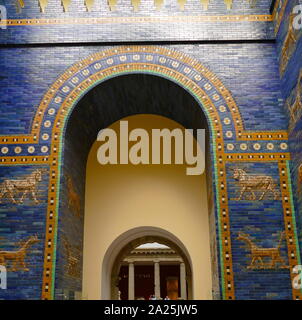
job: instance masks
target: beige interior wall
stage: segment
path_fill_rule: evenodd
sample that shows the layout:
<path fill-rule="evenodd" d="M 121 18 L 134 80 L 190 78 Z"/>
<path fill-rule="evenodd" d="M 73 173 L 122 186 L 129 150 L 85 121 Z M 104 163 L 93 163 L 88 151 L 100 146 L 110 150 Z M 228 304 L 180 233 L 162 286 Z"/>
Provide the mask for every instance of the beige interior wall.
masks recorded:
<path fill-rule="evenodd" d="M 91 149 L 88 159 L 87 166 L 85 209 L 84 234 L 83 290 L 83 297 L 90 299 L 100 299 L 102 282 L 107 281 L 110 277 L 108 269 L 102 277 L 104 257 L 111 244 L 121 235 L 131 229 L 144 226 L 160 228 L 169 232 L 179 239 L 189 253 L 192 264 L 193 282 L 193 299 L 211 299 L 212 286 L 208 212 L 207 205 L 207 191 L 205 174 L 198 176 L 186 176 L 186 165 L 100 165 L 97 160 L 97 152 L 100 142 L 95 142 Z M 137 115 L 122 119 L 129 121 L 129 130 L 136 128 L 143 128 L 149 131 L 153 128 L 182 128 L 179 124 L 166 118 L 152 115 Z M 118 131 L 119 124 L 118 122 L 109 127 Z M 102 294 L 103 298 L 111 295 L 106 295 Z"/>

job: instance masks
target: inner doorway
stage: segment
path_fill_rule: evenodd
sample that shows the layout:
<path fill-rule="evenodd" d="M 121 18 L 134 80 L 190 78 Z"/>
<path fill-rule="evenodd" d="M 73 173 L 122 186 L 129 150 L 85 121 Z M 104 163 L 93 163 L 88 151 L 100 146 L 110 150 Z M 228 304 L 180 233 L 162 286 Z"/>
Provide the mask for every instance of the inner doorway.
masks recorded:
<path fill-rule="evenodd" d="M 120 269 L 118 277 L 118 300 L 160 300 L 164 299 L 169 300 L 187 300 L 188 283 L 191 283 L 190 275 L 191 273 L 190 266 L 186 267 L 185 262 L 176 249 L 173 249 L 166 245 L 156 242 L 141 244 L 127 254 L 120 263 Z M 190 292 L 191 295 L 191 287 Z"/>

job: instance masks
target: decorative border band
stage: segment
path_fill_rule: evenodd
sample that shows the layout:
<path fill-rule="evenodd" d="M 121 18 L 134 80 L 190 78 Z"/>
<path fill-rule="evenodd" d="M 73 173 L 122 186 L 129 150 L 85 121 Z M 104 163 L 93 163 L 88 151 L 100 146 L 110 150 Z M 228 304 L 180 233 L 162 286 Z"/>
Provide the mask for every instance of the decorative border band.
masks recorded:
<path fill-rule="evenodd" d="M 210 22 L 240 22 L 245 21 L 250 22 L 265 21 L 269 22 L 273 21 L 273 15 L 230 15 L 212 16 L 206 15 L 186 16 L 182 16 L 162 16 L 150 17 L 146 16 L 124 17 L 108 17 L 86 18 L 53 18 L 45 19 L 47 18 L 35 19 L 12 19 L 2 20 L 2 23 L 9 27 L 18 26 L 34 26 L 57 25 L 82 25 L 109 24 L 154 23 L 187 23 Z"/>

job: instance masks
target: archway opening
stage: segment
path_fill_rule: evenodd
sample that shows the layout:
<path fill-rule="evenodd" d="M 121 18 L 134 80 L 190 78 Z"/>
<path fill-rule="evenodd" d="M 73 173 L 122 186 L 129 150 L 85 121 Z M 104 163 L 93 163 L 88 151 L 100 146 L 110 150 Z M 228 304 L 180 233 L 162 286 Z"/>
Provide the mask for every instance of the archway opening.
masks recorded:
<path fill-rule="evenodd" d="M 206 141 L 209 142 L 210 133 L 208 128 L 206 119 L 199 105 L 189 93 L 175 83 L 160 77 L 142 74 L 131 74 L 131 75 L 116 77 L 97 86 L 86 94 L 79 102 L 72 112 L 66 127 L 64 145 L 62 190 L 61 195 L 58 239 L 56 289 L 57 296 L 63 292 L 68 292 L 71 297 L 82 291 L 82 279 L 85 284 L 85 252 L 94 253 L 94 249 L 84 249 L 84 276 L 83 272 L 83 249 L 84 219 L 87 226 L 87 205 L 92 203 L 86 196 L 92 194 L 87 183 L 86 170 L 88 155 L 96 151 L 97 146 L 95 140 L 100 129 L 108 127 L 116 121 L 122 119 L 126 116 L 144 114 L 159 115 L 172 120 L 185 128 L 196 129 L 201 128 L 206 129 L 207 137 Z M 213 194 L 211 190 L 212 182 L 212 174 L 210 160 L 209 143 L 208 143 L 206 153 L 208 157 L 206 175 L 203 176 L 205 192 L 203 193 L 204 199 L 198 198 L 203 204 L 210 204 L 206 210 L 207 229 L 212 239 L 206 245 L 211 248 L 212 276 L 211 282 L 215 291 L 218 291 L 218 279 L 215 224 L 213 201 Z M 110 291 L 104 294 L 102 285 L 99 280 L 103 269 L 99 267 L 102 261 L 97 261 L 93 274 L 99 275 L 90 287 L 95 286 L 93 296 L 86 295 L 84 286 L 83 296 L 91 299 L 110 298 Z M 102 244 L 107 249 L 113 241 L 121 233 L 127 231 L 122 229 Z M 106 213 L 106 209 L 102 203 L 98 203 L 99 212 Z M 113 181 L 102 175 L 101 181 L 108 183 Z M 107 212 L 107 218 L 102 222 L 112 218 L 111 212 Z M 144 224 L 140 222 L 131 226 L 134 228 Z M 182 190 L 182 196 L 188 195 L 188 191 Z M 120 191 L 117 202 L 124 196 Z M 209 297 L 209 294 L 203 294 L 203 298 Z M 139 168 L 135 168 L 138 177 Z M 140 212 L 144 218 L 146 212 Z M 198 239 L 194 246 L 198 246 Z M 195 298 L 201 297 L 193 294 Z M 170 178 L 174 176 L 170 174 Z"/>
<path fill-rule="evenodd" d="M 157 236 L 146 236 L 134 240 L 124 246 L 117 256 L 112 267 L 111 278 L 111 298 L 122 300 L 160 300 L 164 299 L 171 300 L 184 300 L 192 298 L 192 275 L 190 259 L 182 250 L 180 247 L 170 240 Z"/>

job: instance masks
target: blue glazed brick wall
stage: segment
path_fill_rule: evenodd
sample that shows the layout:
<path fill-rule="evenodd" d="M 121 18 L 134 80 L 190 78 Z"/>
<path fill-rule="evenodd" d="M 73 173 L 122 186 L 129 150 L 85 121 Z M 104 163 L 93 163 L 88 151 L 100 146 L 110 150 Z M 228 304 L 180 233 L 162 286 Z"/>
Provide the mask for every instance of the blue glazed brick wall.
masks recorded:
<path fill-rule="evenodd" d="M 283 130 L 287 128 L 287 119 L 284 111 L 278 72 L 278 63 L 274 44 L 255 44 L 193 45 L 169 46 L 196 58 L 217 75 L 231 92 L 238 105 L 247 130 Z M 0 99 L 0 110 L 3 121 L 2 133 L 16 134 L 29 132 L 31 124 L 31 119 L 43 95 L 56 78 L 70 65 L 92 53 L 105 49 L 101 46 L 89 47 L 74 46 L 67 49 L 63 47 L 15 49 L 4 49 L 0 50 L 2 66 L 6 78 L 2 79 L 5 85 L 1 87 L 4 92 Z M 282 206 L 280 201 L 266 200 L 262 202 L 236 202 L 232 200 L 238 191 L 232 178 L 232 171 L 228 169 L 229 174 L 228 181 L 233 249 L 236 297 L 240 299 L 274 299 L 291 298 L 289 274 L 287 270 L 265 271 L 246 270 L 249 262 L 248 251 L 236 239 L 239 230 L 248 233 L 259 245 L 273 247 L 278 240 L 279 232 L 283 227 Z M 83 190 L 78 187 L 84 179 L 83 174 L 77 170 L 86 159 L 79 159 L 75 162 L 76 156 L 72 150 L 72 141 L 66 135 L 66 153 L 63 164 L 61 190 L 63 196 L 59 211 L 59 229 L 56 274 L 56 299 L 73 298 L 75 292 L 81 290 L 81 283 L 78 277 L 66 276 L 66 267 L 68 263 L 63 240 L 67 238 L 72 246 L 79 251 L 82 245 L 80 220 L 76 218 L 68 207 L 67 189 L 64 174 L 69 173 L 75 180 L 76 190 L 79 194 L 83 194 Z M 277 180 L 278 164 L 272 165 L 266 163 L 259 165 L 248 165 L 248 172 L 272 175 Z M 227 141 L 235 144 L 234 152 L 239 152 L 239 146 L 233 137 Z M 261 152 L 269 152 L 265 147 L 267 141 L 261 142 L 262 147 Z M 39 292 L 32 291 L 32 297 L 38 298 Z M 283 242 L 283 255 L 286 259 L 286 250 Z M 17 124 L 18 120 L 24 125 L 21 129 Z M 18 109 L 18 115 L 10 111 Z M 5 94 L 9 90 L 10 94 Z M 76 139 L 80 137 L 75 135 Z"/>
<path fill-rule="evenodd" d="M 44 174 L 42 180 L 37 186 L 37 200 L 40 202 L 36 205 L 30 195 L 26 196 L 22 205 L 19 202 L 22 193 L 15 193 L 15 199 L 18 203 L 14 205 L 7 194 L 1 199 L 0 208 L 0 217 L 1 221 L 0 228 L 0 251 L 15 251 L 20 249 L 20 242 L 28 240 L 30 236 L 38 235 L 39 242 L 30 247 L 26 255 L 25 260 L 27 267 L 30 271 L 25 271 L 18 266 L 17 271 L 10 271 L 13 263 L 9 262 L 6 266 L 8 271 L 7 275 L 7 290 L 0 290 L 0 299 L 39 299 L 41 295 L 42 283 L 43 258 L 45 234 L 45 222 L 47 203 L 48 179 L 48 174 Z M 24 179 L 34 171 L 46 167 L 34 166 L 25 166 L 21 165 L 12 167 L 4 166 L 0 166 L 0 183 L 7 179 Z"/>
<path fill-rule="evenodd" d="M 208 11 L 203 11 L 199 0 L 188 1 L 184 11 L 180 11 L 176 1 L 166 0 L 161 11 L 156 11 L 151 0 L 142 1 L 139 12 L 133 12 L 130 3 L 118 4 L 116 11 L 108 11 L 107 0 L 96 1 L 92 12 L 86 12 L 83 0 L 73 0 L 68 12 L 64 13 L 60 1 L 50 1 L 45 13 L 40 12 L 36 1 L 26 1 L 26 7 L 18 14 L 11 2 L 0 0 L 8 8 L 8 19 L 35 19 L 96 18 L 100 22 L 92 25 L 87 22 L 80 24 L 11 26 L 4 30 L 0 29 L 0 44 L 25 44 L 9 48 L 4 46 L 0 50 L 0 135 L 16 135 L 29 133 L 35 113 L 42 98 L 52 84 L 68 67 L 91 54 L 109 48 L 101 42 L 130 41 L 133 45 L 136 41 L 207 40 L 262 40 L 275 38 L 272 22 L 258 21 L 204 22 L 206 16 L 241 15 L 269 15 L 270 0 L 259 0 L 256 8 L 250 8 L 247 1 L 235 1 L 232 11 L 226 11 L 223 1 L 211 0 Z M 197 59 L 219 77 L 233 96 L 238 106 L 246 130 L 259 131 L 287 130 L 289 118 L 283 104 L 294 92 L 298 76 L 297 67 L 301 68 L 301 36 L 284 76 L 280 81 L 278 56 L 286 34 L 287 22 L 291 7 L 287 7 L 277 38 L 277 43 L 235 43 L 166 45 Z M 234 276 L 235 294 L 236 299 L 290 299 L 292 295 L 288 269 L 264 270 L 252 270 L 247 268 L 251 260 L 249 248 L 237 239 L 240 231 L 246 233 L 252 241 L 261 247 L 272 248 L 277 246 L 281 230 L 285 229 L 282 202 L 268 197 L 264 201 L 234 200 L 239 194 L 239 187 L 233 177 L 233 170 L 238 164 L 227 162 L 227 181 Z M 83 169 L 86 160 L 85 153 L 77 149 L 78 141 L 87 152 L 92 141 L 80 140 L 91 128 L 83 126 L 78 132 L 79 124 L 71 121 L 64 138 L 64 156 L 61 168 L 58 245 L 56 255 L 55 299 L 73 299 L 81 289 L 81 268 L 76 269 L 75 275 L 70 270 L 66 241 L 70 249 L 69 255 L 78 258 L 78 265 L 82 264 L 82 248 L 83 218 L 77 216 L 69 204 L 69 191 L 66 177 L 71 175 L 75 192 L 80 196 L 81 210 L 83 215 L 85 173 Z M 29 253 L 27 259 L 31 271 L 9 273 L 9 290 L 0 292 L 0 299 L 40 299 L 42 287 L 42 270 L 45 234 L 48 181 L 48 173 L 39 184 L 38 196 L 41 201 L 37 206 L 27 199 L 23 205 L 14 205 L 8 201 L 0 204 L 0 212 L 2 219 L 0 230 L 0 250 L 13 250 L 17 248 L 17 242 L 37 233 L 40 241 Z M 298 231 L 302 236 L 301 202 L 297 195 L 297 167 L 301 158 L 302 121 L 299 121 L 290 137 L 290 145 L 293 157 L 292 168 L 294 198 L 297 205 Z M 269 175 L 276 183 L 276 189 L 280 191 L 277 162 L 248 163 L 239 163 L 250 174 Z M 32 166 L 0 166 L 0 183 L 7 179 L 19 179 L 31 173 Z M 234 136 L 225 138 L 226 143 L 235 145 L 229 153 L 242 152 L 240 145 Z M 66 43 L 97 42 L 93 45 L 56 46 L 55 43 Z M 42 155 L 41 146 L 50 146 L 50 140 L 40 143 L 33 155 Z M 4 154 L 0 148 L 0 156 L 14 156 L 16 151 L 9 145 L 9 150 Z M 267 141 L 259 141 L 261 153 L 268 153 Z M 287 250 L 283 239 L 281 249 L 282 256 L 288 264 Z M 253 142 L 247 142 L 246 153 L 253 152 Z M 234 127 L 223 124 L 223 135 L 228 130 L 234 131 Z M 138 21 L 137 17 L 147 17 L 157 22 Z M 274 151 L 281 151 L 280 142 L 274 141 Z M 44 43 L 48 46 L 29 47 L 30 43 Z M 176 20 L 161 22 L 157 19 L 166 19 L 171 15 Z M 21 154 L 29 155 L 26 143 Z M 122 21 L 123 18 L 131 18 L 133 22 Z M 45 133 L 50 133 L 51 129 L 44 128 Z M 108 126 L 110 119 L 104 119 Z M 224 115 L 231 116 L 229 110 Z M 215 202 L 218 195 L 213 194 Z M 192 17 L 201 19 L 196 22 Z M 221 265 L 218 269 L 221 276 Z"/>
<path fill-rule="evenodd" d="M 247 235 L 252 242 L 259 247 L 264 248 L 274 248 L 278 246 L 280 234 L 284 229 L 284 222 L 282 204 L 280 191 L 278 165 L 277 163 L 267 163 L 250 163 L 228 164 L 228 189 L 229 205 L 231 225 L 231 231 L 233 259 L 233 264 L 237 299 L 291 299 L 291 282 L 288 269 L 264 270 L 256 270 L 248 268 L 252 260 L 250 247 L 244 242 L 237 239 L 241 232 Z M 234 178 L 232 169 L 239 168 L 243 168 L 249 174 L 254 174 L 273 177 L 275 184 L 275 189 L 279 195 L 279 200 L 275 201 L 272 193 L 268 194 L 263 201 L 258 201 L 260 193 L 256 194 L 258 200 L 254 201 L 249 200 L 250 192 L 246 193 L 242 201 L 237 201 L 240 186 Z M 287 266 L 288 264 L 287 252 L 286 245 L 286 240 L 283 239 L 281 247 L 281 254 Z M 269 263 L 264 258 L 264 263 Z"/>
<path fill-rule="evenodd" d="M 302 28 L 298 29 L 293 29 L 293 33 L 296 40 L 294 44 L 291 45 L 292 49 L 292 54 L 291 54 L 284 74 L 281 74 L 281 85 L 284 101 L 286 102 L 284 107 L 290 123 L 290 117 L 289 106 L 293 105 L 296 99 L 298 87 L 300 85 L 300 92 L 302 89 L 302 81 L 301 77 L 298 84 L 299 76 L 302 71 Z M 296 212 L 300 245 L 302 242 L 302 196 L 299 190 L 299 167 L 302 162 L 302 120 L 301 118 L 302 114 L 301 106 L 297 113 L 297 118 L 289 132 L 289 144 L 292 157 L 291 167 L 293 195 L 296 208 Z M 294 7 L 299 4 L 301 5 L 301 1 L 298 0 L 288 1 L 284 14 L 277 36 L 277 48 L 279 55 L 279 60 L 281 61 L 282 48 L 283 48 L 286 37 L 288 33 L 290 21 L 290 16 L 293 12 Z"/>
<path fill-rule="evenodd" d="M 241 112 L 246 130 L 269 130 L 273 129 L 283 130 L 287 128 L 286 118 L 283 108 L 283 102 L 280 90 L 280 83 L 278 79 L 278 66 L 275 54 L 275 48 L 273 44 L 229 44 L 227 45 L 182 45 L 170 47 L 186 53 L 197 59 L 216 74 L 233 94 Z M 0 97 L 0 115 L 1 121 L 0 134 L 15 134 L 28 133 L 34 113 L 47 89 L 66 68 L 92 53 L 100 51 L 107 48 L 102 46 L 86 47 L 75 46 L 67 49 L 58 47 L 48 48 L 10 49 L 0 49 L 0 66 L 3 71 L 1 83 L 4 92 Z M 21 126 L 19 121 L 15 120 L 21 118 Z"/>
<path fill-rule="evenodd" d="M 0 4 L 7 6 L 8 19 L 49 19 L 82 18 L 99 19 L 99 23 L 93 24 L 88 21 L 74 24 L 62 25 L 58 24 L 33 26 L 10 26 L 5 30 L 0 30 L 0 43 L 35 43 L 74 42 L 149 41 L 210 40 L 223 39 L 227 40 L 240 39 L 270 39 L 274 38 L 272 22 L 264 21 L 242 21 L 208 22 L 201 18 L 206 16 L 239 15 L 269 15 L 270 0 L 258 0 L 257 6 L 253 8 L 249 6 L 248 1 L 234 1 L 232 10 L 227 10 L 223 0 L 211 0 L 207 11 L 203 10 L 199 0 L 193 0 L 187 1 L 184 12 L 180 10 L 176 0 L 165 0 L 162 8 L 159 12 L 155 9 L 153 0 L 142 0 L 139 11 L 134 12 L 130 1 L 119 2 L 115 11 L 110 11 L 106 0 L 97 0 L 91 12 L 87 12 L 83 0 L 72 0 L 68 12 L 64 12 L 60 0 L 50 1 L 45 13 L 41 13 L 37 1 L 26 1 L 26 6 L 20 13 L 16 13 L 16 8 L 12 2 L 1 0 Z M 141 17 L 146 18 L 146 21 L 137 21 Z M 167 16 L 174 18 L 167 20 Z M 124 20 L 131 17 L 130 21 Z"/>
<path fill-rule="evenodd" d="M 64 155 L 62 172 L 61 177 L 61 186 L 60 193 L 61 197 L 59 209 L 59 227 L 57 253 L 56 275 L 55 286 L 55 298 L 60 300 L 63 299 L 74 299 L 77 292 L 81 292 L 82 288 L 83 240 L 83 232 L 85 185 L 85 178 L 86 158 L 88 146 L 87 143 L 87 135 L 81 130 L 77 130 L 76 123 L 71 121 L 66 133 L 66 138 L 64 144 Z M 70 196 L 70 192 L 75 192 L 79 200 L 79 211 L 73 204 L 69 202 Z M 68 179 L 72 180 L 73 189 L 71 190 L 68 184 Z M 72 124 L 75 128 L 69 128 Z"/>

